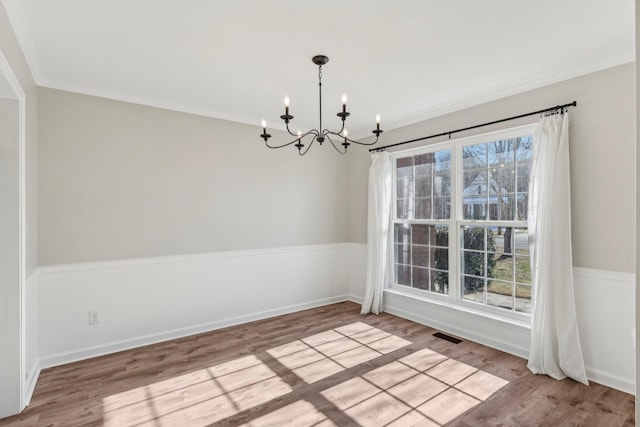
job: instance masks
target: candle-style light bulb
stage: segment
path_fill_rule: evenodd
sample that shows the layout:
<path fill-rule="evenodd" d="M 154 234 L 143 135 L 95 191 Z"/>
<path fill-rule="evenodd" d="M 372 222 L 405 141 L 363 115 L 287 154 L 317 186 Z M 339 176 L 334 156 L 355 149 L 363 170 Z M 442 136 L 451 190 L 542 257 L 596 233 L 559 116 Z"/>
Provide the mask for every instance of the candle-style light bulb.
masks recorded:
<path fill-rule="evenodd" d="M 342 111 L 343 113 L 347 111 L 346 110 L 347 97 L 346 93 L 343 93 L 341 98 L 342 106 Z"/>
<path fill-rule="evenodd" d="M 262 119 L 261 124 L 263 128 L 263 133 L 266 133 L 266 120 Z"/>
<path fill-rule="evenodd" d="M 375 120 L 376 118 L 376 130 L 380 131 L 380 124 L 381 118 L 380 114 L 377 114 Z"/>
<path fill-rule="evenodd" d="M 346 129 L 344 129 L 342 133 L 343 133 L 343 138 L 344 136 L 345 142 L 346 142 L 348 135 L 348 130 Z"/>
<path fill-rule="evenodd" d="M 290 98 L 287 96 L 286 95 L 284 99 L 285 109 L 285 115 L 289 115 Z"/>
<path fill-rule="evenodd" d="M 301 143 L 301 139 L 302 133 L 299 129 L 297 132 L 297 142 L 294 146 L 299 149 L 298 150 L 301 155 L 303 155 L 303 152 L 302 154 L 301 150 L 304 146 L 305 145 Z"/>

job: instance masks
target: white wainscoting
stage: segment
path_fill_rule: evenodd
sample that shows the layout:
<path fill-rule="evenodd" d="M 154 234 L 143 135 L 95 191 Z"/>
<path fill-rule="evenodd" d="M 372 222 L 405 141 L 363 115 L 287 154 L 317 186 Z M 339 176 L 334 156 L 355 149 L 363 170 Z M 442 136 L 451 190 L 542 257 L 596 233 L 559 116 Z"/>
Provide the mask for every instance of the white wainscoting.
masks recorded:
<path fill-rule="evenodd" d="M 27 384 L 34 384 L 40 369 L 126 349 L 345 300 L 362 301 L 366 271 L 366 246 L 359 244 L 323 245 L 101 262 L 41 267 L 37 276 L 29 279 L 27 291 L 37 289 L 39 366 L 29 355 Z M 574 268 L 576 302 L 581 339 L 588 376 L 591 380 L 635 395 L 635 349 L 631 333 L 635 326 L 635 274 L 580 268 Z M 389 291 L 385 293 L 385 307 L 387 312 L 523 357 L 527 357 L 530 331 L 521 325 L 509 324 Z M 100 311 L 100 324 L 88 325 L 88 313 L 91 309 Z M 32 304 L 35 297 L 27 295 Z"/>
<path fill-rule="evenodd" d="M 634 344 L 635 318 L 635 274 L 574 267 L 574 288 L 582 350 L 588 378 L 597 382 L 635 395 L 635 364 L 636 350 Z"/>
<path fill-rule="evenodd" d="M 112 261 L 41 267 L 39 271 L 39 342 L 40 364 L 43 368 L 166 340 L 346 300 L 348 291 L 348 254 L 351 244 L 330 244 L 310 246 Z M 100 324 L 88 325 L 89 311 L 100 311 Z"/>
<path fill-rule="evenodd" d="M 28 277 L 26 281 L 25 298 L 25 364 L 25 381 L 23 389 L 23 402 L 25 406 L 29 404 L 35 388 L 36 383 L 40 373 L 38 342 L 39 332 L 38 310 L 39 286 L 39 275 L 36 271 Z"/>
<path fill-rule="evenodd" d="M 587 373 L 590 380 L 635 395 L 635 349 L 633 335 L 635 324 L 635 274 L 574 267 L 574 286 L 580 336 Z M 524 358 L 528 357 L 530 342 L 530 329 L 524 326 L 506 323 L 465 311 L 459 310 L 389 290 L 384 293 L 385 311 Z M 351 244 L 349 248 L 349 299 L 355 302 L 361 302 L 364 295 L 364 284 L 366 276 L 366 245 Z"/>
<path fill-rule="evenodd" d="M 350 244 L 347 251 L 348 259 L 348 289 L 349 299 L 358 303 L 362 303 L 365 291 L 367 259 L 367 247 L 363 244 Z"/>

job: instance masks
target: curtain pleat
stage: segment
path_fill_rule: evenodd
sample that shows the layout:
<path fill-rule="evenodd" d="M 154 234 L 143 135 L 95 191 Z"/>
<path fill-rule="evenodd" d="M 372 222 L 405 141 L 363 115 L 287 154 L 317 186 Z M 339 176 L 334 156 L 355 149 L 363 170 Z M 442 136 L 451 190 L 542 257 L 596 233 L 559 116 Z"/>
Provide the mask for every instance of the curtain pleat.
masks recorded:
<path fill-rule="evenodd" d="M 556 379 L 570 378 L 588 385 L 580 344 L 574 296 L 571 236 L 571 221 L 569 163 L 569 116 L 567 112 L 544 117 L 540 119 L 534 135 L 533 162 L 530 180 L 528 223 L 532 275 L 534 291 L 530 353 L 527 367 L 535 374 L 545 374 Z"/>
<path fill-rule="evenodd" d="M 392 170 L 389 152 L 374 152 L 372 156 L 372 161 L 369 171 L 368 206 L 367 265 L 367 272 L 364 298 L 361 310 L 361 314 L 373 313 L 378 314 L 383 311 L 383 290 L 389 274 L 388 262 L 391 203 Z"/>

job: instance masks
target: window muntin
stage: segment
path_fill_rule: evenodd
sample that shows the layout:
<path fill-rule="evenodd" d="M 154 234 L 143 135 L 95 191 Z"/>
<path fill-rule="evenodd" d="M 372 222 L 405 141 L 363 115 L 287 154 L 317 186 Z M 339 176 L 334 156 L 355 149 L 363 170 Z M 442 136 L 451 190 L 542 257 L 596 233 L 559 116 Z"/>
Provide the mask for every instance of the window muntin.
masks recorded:
<path fill-rule="evenodd" d="M 464 300 L 480 303 L 485 305 L 523 313 L 531 313 L 531 277 L 527 229 L 523 227 L 502 227 L 492 226 L 462 225 L 460 229 L 461 241 L 461 254 L 462 296 Z"/>
<path fill-rule="evenodd" d="M 394 276 L 397 284 L 441 294 L 448 294 L 449 280 L 449 266 L 448 225 L 420 224 L 401 223 L 394 226 Z"/>
<path fill-rule="evenodd" d="M 444 219 L 450 217 L 451 191 L 451 150 L 445 150 L 407 157 L 398 158 L 396 162 L 396 213 L 398 219 Z"/>
<path fill-rule="evenodd" d="M 504 139 L 469 145 L 462 147 L 463 167 L 463 219 L 471 220 L 526 221 L 528 194 L 529 174 L 531 166 L 531 156 L 532 136 L 523 136 L 515 138 Z"/>
<path fill-rule="evenodd" d="M 442 144 L 411 151 L 413 155 L 397 153 L 395 157 L 396 205 L 394 215 L 394 283 L 401 289 L 413 288 L 428 295 L 438 294 L 446 296 L 454 303 L 485 307 L 496 312 L 530 314 L 532 293 L 527 228 L 527 212 L 529 177 L 532 154 L 532 126 Z"/>
<path fill-rule="evenodd" d="M 421 153 L 417 155 L 398 158 L 395 164 L 395 197 L 396 201 L 395 218 L 402 220 L 395 223 L 393 232 L 394 256 L 394 279 L 397 284 L 403 286 L 439 294 L 449 294 L 449 224 L 441 224 L 442 220 L 449 220 L 451 216 L 451 149 Z"/>

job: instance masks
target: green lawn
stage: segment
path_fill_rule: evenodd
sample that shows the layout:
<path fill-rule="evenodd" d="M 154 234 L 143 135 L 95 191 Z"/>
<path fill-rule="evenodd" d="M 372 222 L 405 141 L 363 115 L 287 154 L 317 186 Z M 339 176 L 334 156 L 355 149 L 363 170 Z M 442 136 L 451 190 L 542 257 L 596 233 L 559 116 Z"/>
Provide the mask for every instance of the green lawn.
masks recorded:
<path fill-rule="evenodd" d="M 491 276 L 497 279 L 511 280 L 513 272 L 513 257 L 509 256 L 497 260 Z M 528 256 L 517 256 L 515 264 L 515 281 L 527 284 L 531 284 L 531 274 Z M 505 295 L 512 295 L 512 289 L 510 283 L 491 281 L 488 287 L 488 292 Z M 523 298 L 531 298 L 531 286 L 516 285 L 516 297 Z M 528 255 L 523 250 L 522 255 Z"/>

